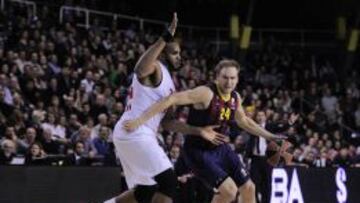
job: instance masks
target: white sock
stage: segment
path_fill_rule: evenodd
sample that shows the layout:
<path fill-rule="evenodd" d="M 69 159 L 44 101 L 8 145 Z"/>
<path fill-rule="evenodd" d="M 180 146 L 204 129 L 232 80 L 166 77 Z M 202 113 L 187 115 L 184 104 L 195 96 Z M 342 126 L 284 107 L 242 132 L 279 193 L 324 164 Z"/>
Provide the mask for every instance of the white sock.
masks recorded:
<path fill-rule="evenodd" d="M 115 201 L 115 197 L 111 199 L 105 201 L 104 203 L 117 203 Z"/>

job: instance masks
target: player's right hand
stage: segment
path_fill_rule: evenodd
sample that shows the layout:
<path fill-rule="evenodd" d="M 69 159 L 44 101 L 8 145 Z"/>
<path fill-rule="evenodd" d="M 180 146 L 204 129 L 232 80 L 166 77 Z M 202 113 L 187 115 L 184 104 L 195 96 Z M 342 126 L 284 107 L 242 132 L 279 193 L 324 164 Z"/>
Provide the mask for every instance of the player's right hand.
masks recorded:
<path fill-rule="evenodd" d="M 140 123 L 139 119 L 135 119 L 131 120 L 127 120 L 123 122 L 123 129 L 127 131 L 128 132 L 130 132 L 135 130 L 141 125 L 141 121 Z"/>
<path fill-rule="evenodd" d="M 220 127 L 216 125 L 212 125 L 212 126 L 201 127 L 200 130 L 200 134 L 202 138 L 210 142 L 215 145 L 219 145 L 224 143 L 229 142 L 229 141 L 228 137 L 215 131 L 214 129 Z"/>
<path fill-rule="evenodd" d="M 271 140 L 277 142 L 284 140 L 287 140 L 288 137 L 283 135 L 276 135 L 274 134 L 270 137 L 268 138 Z"/>
<path fill-rule="evenodd" d="M 173 15 L 172 21 L 168 29 L 172 36 L 174 36 L 176 31 L 178 21 L 177 14 L 175 11 Z"/>

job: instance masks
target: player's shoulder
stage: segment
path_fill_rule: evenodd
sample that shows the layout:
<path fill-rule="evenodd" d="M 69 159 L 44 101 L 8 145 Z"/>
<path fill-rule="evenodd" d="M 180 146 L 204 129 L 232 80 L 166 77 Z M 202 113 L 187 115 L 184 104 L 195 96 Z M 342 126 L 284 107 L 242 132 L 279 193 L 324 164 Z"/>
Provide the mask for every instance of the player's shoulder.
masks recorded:
<path fill-rule="evenodd" d="M 192 90 L 198 93 L 211 94 L 213 94 L 213 91 L 212 90 L 209 86 L 203 85 L 196 87 Z"/>
<path fill-rule="evenodd" d="M 188 95 L 194 98 L 198 101 L 200 100 L 206 102 L 204 101 L 208 101 L 212 99 L 214 94 L 209 87 L 205 86 L 199 86 L 192 89 L 186 91 Z"/>

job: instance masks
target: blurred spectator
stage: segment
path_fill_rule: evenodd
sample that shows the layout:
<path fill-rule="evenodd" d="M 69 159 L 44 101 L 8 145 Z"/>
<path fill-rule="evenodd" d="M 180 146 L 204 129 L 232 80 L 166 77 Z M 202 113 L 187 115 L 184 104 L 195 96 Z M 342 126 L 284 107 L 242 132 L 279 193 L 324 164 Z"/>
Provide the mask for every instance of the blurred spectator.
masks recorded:
<path fill-rule="evenodd" d="M 5 93 L 6 95 L 5 91 L 6 92 L 3 86 L 0 86 L 0 112 L 1 116 L 3 116 L 9 118 L 12 114 L 14 110 L 14 107 L 10 104 L 6 102 Z"/>
<path fill-rule="evenodd" d="M 51 129 L 47 128 L 44 128 L 42 132 L 41 143 L 43 147 L 45 153 L 48 154 L 59 154 L 60 152 L 60 144 L 57 140 L 56 142 L 56 138 L 52 136 L 52 134 Z"/>
<path fill-rule="evenodd" d="M 9 84 L 8 77 L 4 74 L 0 74 L 0 88 L 4 91 L 3 95 L 4 93 L 4 102 L 9 105 L 13 105 L 13 96 L 9 88 L 8 87 L 8 82 Z"/>
<path fill-rule="evenodd" d="M 26 129 L 26 133 L 23 139 L 18 139 L 17 142 L 19 153 L 25 154 L 27 152 L 31 145 L 35 143 L 35 140 L 37 136 L 37 133 L 35 129 L 36 128 L 30 127 Z"/>
<path fill-rule="evenodd" d="M 97 119 L 100 114 L 108 114 L 108 111 L 106 106 L 106 102 L 105 98 L 103 94 L 98 94 L 96 97 L 95 104 L 91 106 L 90 114 L 91 116 L 94 120 Z"/>
<path fill-rule="evenodd" d="M 1 142 L 0 159 L 0 165 L 7 165 L 11 164 L 11 163 L 13 159 L 16 155 L 16 147 L 15 143 L 11 140 L 7 140 L 7 139 Z"/>
<path fill-rule="evenodd" d="M 91 71 L 87 71 L 86 73 L 86 77 L 82 80 L 81 81 L 81 86 L 85 88 L 85 92 L 88 94 L 90 94 L 91 93 L 93 89 L 95 84 L 93 80 L 93 73 Z"/>
<path fill-rule="evenodd" d="M 98 124 L 94 126 L 94 127 L 91 132 L 91 139 L 95 139 L 95 138 L 99 137 L 100 129 L 100 128 L 104 126 L 105 128 L 108 124 L 108 116 L 105 114 L 100 114 L 97 118 Z M 111 135 L 111 130 L 110 133 Z"/>
<path fill-rule="evenodd" d="M 87 153 L 86 153 L 84 145 L 81 141 L 76 141 L 73 148 L 73 153 L 68 154 L 65 160 L 64 165 L 71 166 L 75 165 L 76 166 L 87 166 L 91 163 Z"/>
<path fill-rule="evenodd" d="M 180 147 L 175 145 L 173 145 L 170 150 L 169 156 L 170 160 L 174 165 L 178 159 L 180 155 Z"/>
<path fill-rule="evenodd" d="M 93 144 L 96 150 L 98 155 L 106 156 L 107 155 L 110 153 L 110 144 L 108 140 L 108 138 L 110 134 L 110 130 L 109 128 L 105 126 L 101 126 L 99 129 L 99 133 L 98 137 L 94 138 L 93 140 Z"/>
<path fill-rule="evenodd" d="M 90 156 L 94 156 L 96 154 L 96 150 L 91 139 L 90 134 L 91 131 L 90 131 L 89 127 L 83 126 L 78 131 L 73 134 L 71 138 L 71 142 L 74 144 L 78 142 L 82 142 L 84 148 L 84 152 Z"/>
<path fill-rule="evenodd" d="M 332 96 L 331 91 L 328 87 L 325 91 L 323 96 L 321 100 L 322 107 L 324 108 L 325 112 L 329 117 L 331 120 L 335 120 L 335 111 L 337 107 L 338 103 L 338 99 L 333 95 Z"/>
<path fill-rule="evenodd" d="M 48 165 L 48 163 L 46 159 L 46 153 L 45 153 L 41 144 L 37 142 L 31 144 L 25 156 L 25 164 L 28 165 Z"/>
<path fill-rule="evenodd" d="M 343 168 L 351 167 L 349 166 L 353 163 L 351 163 L 351 159 L 350 158 L 348 149 L 346 147 L 342 147 L 344 148 L 341 148 L 340 152 L 335 158 L 333 162 L 333 165 L 337 167 L 345 167 Z"/>
<path fill-rule="evenodd" d="M 45 129 L 49 129 L 51 132 L 51 136 L 55 136 L 59 138 L 65 138 L 66 134 L 65 136 L 66 131 L 64 126 L 59 123 L 59 119 L 57 118 L 55 118 L 54 114 L 48 112 L 46 121 L 41 124 L 42 128 Z M 63 119 L 63 123 L 65 122 Z"/>

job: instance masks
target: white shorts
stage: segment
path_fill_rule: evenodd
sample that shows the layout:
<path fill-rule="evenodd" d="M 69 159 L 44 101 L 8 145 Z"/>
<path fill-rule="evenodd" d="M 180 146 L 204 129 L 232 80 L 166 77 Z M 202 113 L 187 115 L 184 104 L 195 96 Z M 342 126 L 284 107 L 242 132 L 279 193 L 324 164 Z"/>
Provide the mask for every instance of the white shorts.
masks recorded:
<path fill-rule="evenodd" d="M 161 146 L 159 144 L 154 134 L 149 134 L 145 132 L 140 135 L 138 134 L 142 132 L 137 131 L 133 134 L 128 134 L 122 130 L 115 127 L 114 134 L 115 135 L 113 140 L 118 158 L 119 158 L 124 171 L 126 181 L 129 188 L 130 189 L 138 185 L 155 185 L 156 183 L 154 177 L 164 171 L 172 167 L 172 165 L 168 157 Z M 126 133 L 128 137 L 133 135 L 135 139 L 119 139 L 119 134 L 116 133 Z"/>

